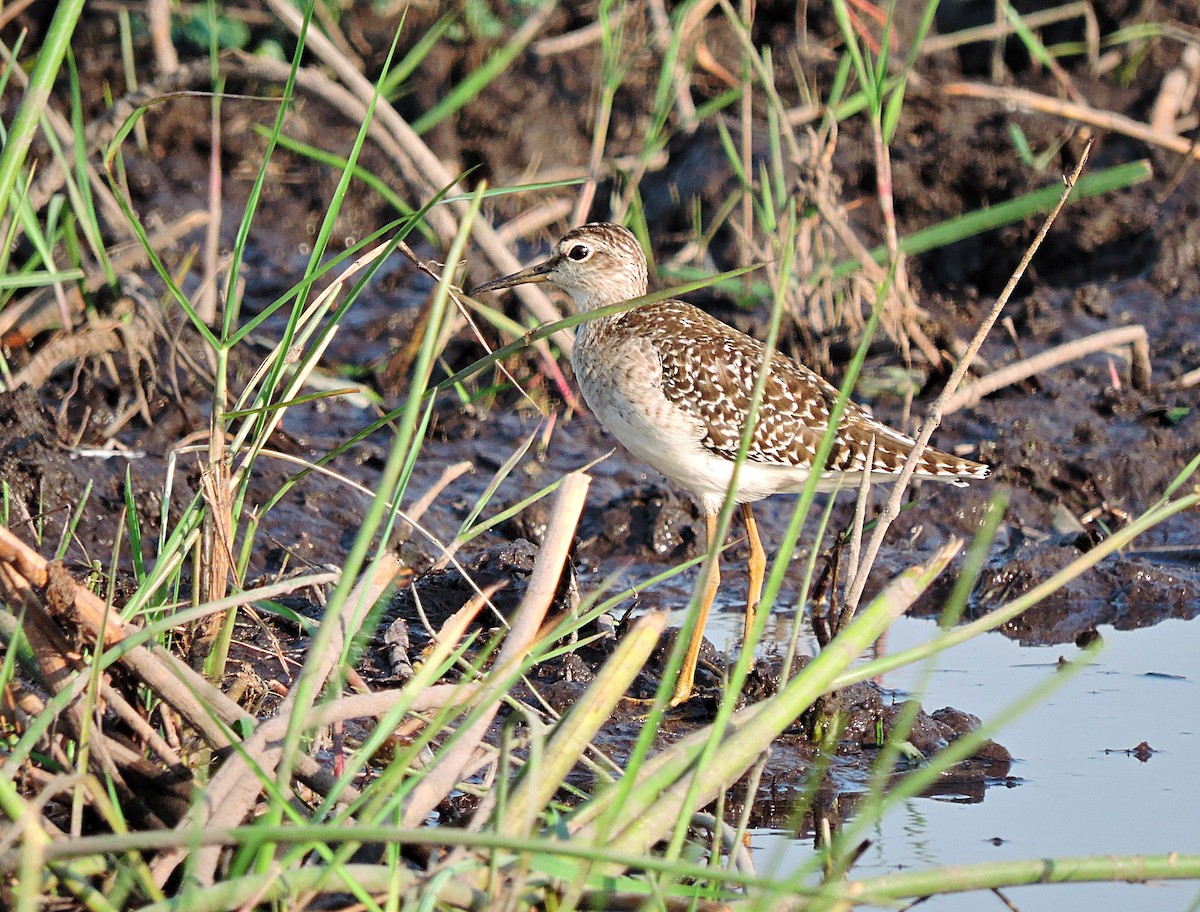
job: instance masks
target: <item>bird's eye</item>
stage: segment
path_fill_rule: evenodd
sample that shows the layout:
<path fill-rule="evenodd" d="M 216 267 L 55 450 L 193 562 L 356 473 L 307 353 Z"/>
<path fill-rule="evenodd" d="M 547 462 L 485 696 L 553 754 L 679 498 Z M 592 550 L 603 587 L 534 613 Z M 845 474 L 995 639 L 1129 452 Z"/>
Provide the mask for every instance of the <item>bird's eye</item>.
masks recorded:
<path fill-rule="evenodd" d="M 576 244 L 568 251 L 567 256 L 574 261 L 582 261 L 588 258 L 591 254 L 591 249 L 587 246 L 583 244 Z"/>

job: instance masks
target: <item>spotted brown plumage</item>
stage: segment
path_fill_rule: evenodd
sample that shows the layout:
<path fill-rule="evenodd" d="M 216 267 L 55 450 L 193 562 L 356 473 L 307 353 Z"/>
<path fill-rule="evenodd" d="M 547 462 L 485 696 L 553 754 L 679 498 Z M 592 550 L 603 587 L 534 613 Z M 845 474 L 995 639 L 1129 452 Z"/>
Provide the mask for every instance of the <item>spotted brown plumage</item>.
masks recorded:
<path fill-rule="evenodd" d="M 624 335 L 649 339 L 661 362 L 663 396 L 699 420 L 704 430 L 700 445 L 729 461 L 736 458 L 749 412 L 754 386 L 765 357 L 765 345 L 682 301 L 670 300 L 642 306 L 612 320 L 596 343 Z M 772 360 L 747 458 L 755 462 L 810 469 L 840 392 L 814 372 L 777 353 Z M 898 474 L 915 440 L 882 424 L 852 400 L 845 405 L 821 486 L 826 489 L 838 484 L 840 475 L 863 472 L 872 437 L 876 438 L 872 473 Z M 917 475 L 962 484 L 964 478 L 976 479 L 988 476 L 988 467 L 927 448 L 918 460 Z"/>
<path fill-rule="evenodd" d="M 682 301 L 668 300 L 585 321 L 578 329 L 571 362 L 585 400 L 600 421 L 632 452 L 694 495 L 705 513 L 709 544 L 715 540 L 717 515 L 729 492 L 755 383 L 766 358 L 763 344 Z M 775 493 L 801 491 L 813 469 L 816 451 L 828 426 L 839 391 L 811 370 L 776 352 L 772 359 L 747 458 L 738 470 L 733 499 L 739 504 L 750 542 L 750 580 L 745 629 L 749 633 L 761 588 L 765 557 L 749 504 Z M 569 293 L 579 309 L 590 310 L 642 296 L 647 293 L 647 262 L 634 234 L 616 224 L 596 223 L 571 230 L 559 241 L 548 261 L 473 289 L 472 295 L 529 282 L 549 281 Z M 884 425 L 855 403 L 848 402 L 839 421 L 831 454 L 818 482 L 818 490 L 854 489 L 866 471 L 877 481 L 898 475 L 914 445 L 913 439 Z M 959 485 L 988 476 L 988 466 L 926 447 L 916 465 L 915 476 Z M 691 693 L 704 622 L 716 591 L 719 573 L 713 568 L 672 702 L 683 702 Z"/>

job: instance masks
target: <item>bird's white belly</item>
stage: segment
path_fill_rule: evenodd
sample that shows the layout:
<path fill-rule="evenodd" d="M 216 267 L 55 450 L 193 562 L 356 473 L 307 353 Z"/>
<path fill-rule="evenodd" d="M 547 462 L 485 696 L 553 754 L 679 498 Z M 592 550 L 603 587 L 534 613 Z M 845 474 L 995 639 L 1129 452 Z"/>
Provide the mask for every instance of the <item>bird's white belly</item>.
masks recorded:
<path fill-rule="evenodd" d="M 641 420 L 641 414 L 630 415 L 623 409 L 602 405 L 598 407 L 589 399 L 588 404 L 601 422 L 632 454 L 654 468 L 695 497 L 704 511 L 714 513 L 719 511 L 725 500 L 733 478 L 734 462 L 701 446 L 699 431 L 676 409 L 674 416 L 651 427 Z M 744 460 L 739 470 L 734 503 L 754 502 L 779 493 L 801 493 L 811 473 L 807 467 L 788 466 Z M 827 473 L 817 484 L 817 493 L 855 491 L 861 480 L 861 473 Z M 873 483 L 885 483 L 894 479 L 894 473 L 873 473 Z"/>

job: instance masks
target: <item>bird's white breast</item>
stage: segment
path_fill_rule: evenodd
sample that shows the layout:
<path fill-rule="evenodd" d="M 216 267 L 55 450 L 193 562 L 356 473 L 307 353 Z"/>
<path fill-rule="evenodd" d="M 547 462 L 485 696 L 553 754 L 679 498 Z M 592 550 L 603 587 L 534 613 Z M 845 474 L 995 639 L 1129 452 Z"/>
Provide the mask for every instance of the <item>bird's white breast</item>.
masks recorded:
<path fill-rule="evenodd" d="M 697 419 L 663 396 L 661 362 L 649 341 L 635 337 L 594 340 L 587 331 L 580 331 L 571 360 L 583 397 L 600 422 L 634 455 L 692 494 L 706 512 L 718 511 L 731 484 L 734 462 L 700 445 L 705 431 Z M 736 500 L 742 502 L 755 501 L 782 491 L 799 490 L 809 473 L 803 468 L 746 461 L 739 472 Z"/>

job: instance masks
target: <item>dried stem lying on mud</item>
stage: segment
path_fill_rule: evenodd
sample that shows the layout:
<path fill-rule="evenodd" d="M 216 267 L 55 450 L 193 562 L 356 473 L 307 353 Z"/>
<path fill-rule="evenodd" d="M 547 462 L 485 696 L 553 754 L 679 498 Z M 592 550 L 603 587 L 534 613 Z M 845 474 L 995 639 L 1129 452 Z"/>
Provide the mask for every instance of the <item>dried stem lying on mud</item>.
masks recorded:
<path fill-rule="evenodd" d="M 1148 337 L 1145 328 L 1139 324 L 1104 331 L 1068 342 L 999 369 L 962 387 L 946 401 L 942 414 L 947 415 L 963 408 L 971 407 L 987 396 L 1003 388 L 1033 377 L 1046 370 L 1093 353 L 1125 345 L 1130 345 L 1131 381 L 1135 389 L 1144 390 L 1149 388 L 1151 380 L 1151 368 Z"/>

